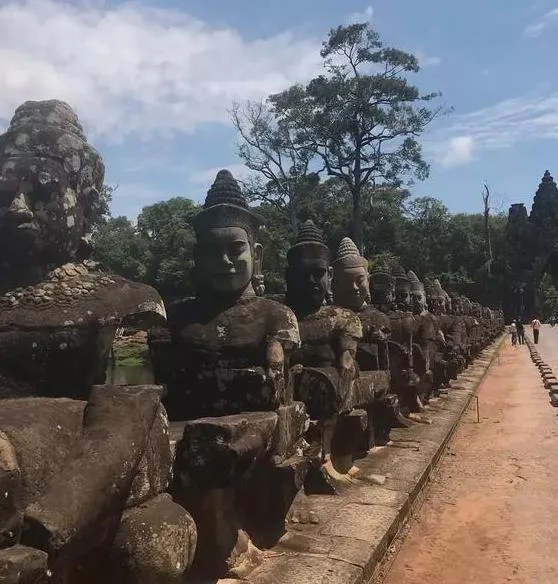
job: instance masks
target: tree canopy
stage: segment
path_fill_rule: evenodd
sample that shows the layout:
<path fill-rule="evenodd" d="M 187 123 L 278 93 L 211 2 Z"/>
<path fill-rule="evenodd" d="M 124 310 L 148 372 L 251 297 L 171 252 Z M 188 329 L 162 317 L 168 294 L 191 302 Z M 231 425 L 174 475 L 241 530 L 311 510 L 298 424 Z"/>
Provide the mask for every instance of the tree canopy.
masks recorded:
<path fill-rule="evenodd" d="M 369 195 L 378 186 L 396 188 L 413 178 L 425 179 L 430 168 L 423 158 L 418 138 L 430 122 L 442 111 L 440 107 L 429 105 L 439 93 L 423 93 L 408 81 L 407 75 L 419 72 L 419 63 L 415 56 L 395 48 L 385 46 L 376 32 L 366 23 L 357 23 L 332 29 L 320 50 L 325 71 L 305 85 L 295 85 L 280 93 L 272 95 L 263 103 L 235 105 L 232 112 L 233 122 L 240 134 L 239 154 L 249 168 L 259 173 L 265 179 L 254 199 L 264 202 L 272 202 L 286 208 L 293 227 L 305 188 L 305 177 L 311 172 L 335 177 L 347 188 L 343 191 L 351 204 L 351 221 L 347 227 L 359 249 L 365 249 L 364 218 L 370 200 Z"/>

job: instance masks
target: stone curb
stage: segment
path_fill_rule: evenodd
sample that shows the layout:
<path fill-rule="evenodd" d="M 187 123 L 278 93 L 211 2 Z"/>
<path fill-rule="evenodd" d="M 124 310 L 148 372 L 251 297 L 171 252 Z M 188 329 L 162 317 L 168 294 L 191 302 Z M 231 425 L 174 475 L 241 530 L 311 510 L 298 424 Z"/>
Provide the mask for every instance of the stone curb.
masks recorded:
<path fill-rule="evenodd" d="M 552 368 L 544 361 L 536 349 L 534 344 L 530 339 L 526 338 L 525 340 L 529 350 L 532 361 L 539 370 L 543 383 L 544 388 L 548 390 L 550 400 L 550 404 L 554 407 L 558 407 L 558 379 L 553 372 Z"/>
<path fill-rule="evenodd" d="M 419 496 L 440 460 L 485 376 L 499 353 L 505 335 L 502 335 L 479 356 L 452 384 L 452 389 L 428 406 L 427 414 L 431 419 L 431 424 L 415 424 L 410 428 L 392 430 L 393 444 L 355 463 L 361 468 L 361 478 L 339 495 L 332 496 L 320 495 L 303 497 L 307 508 L 320 516 L 320 522 L 295 525 L 289 524 L 287 532 L 276 546 L 266 552 L 263 563 L 243 581 L 235 580 L 239 584 L 313 584 L 319 582 L 330 584 L 363 584 L 370 580 L 391 543 L 404 527 L 419 501 Z M 218 580 L 219 584 L 225 584 L 231 580 Z"/>

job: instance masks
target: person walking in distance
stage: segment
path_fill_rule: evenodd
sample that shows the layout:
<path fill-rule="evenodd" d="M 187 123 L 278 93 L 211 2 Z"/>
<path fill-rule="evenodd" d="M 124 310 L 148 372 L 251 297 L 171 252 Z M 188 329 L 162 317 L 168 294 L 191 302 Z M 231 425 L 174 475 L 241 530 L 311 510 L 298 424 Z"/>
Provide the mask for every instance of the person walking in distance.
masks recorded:
<path fill-rule="evenodd" d="M 518 318 L 516 321 L 517 337 L 519 345 L 523 345 L 524 343 L 525 334 L 524 329 L 524 325 L 521 318 Z"/>
<path fill-rule="evenodd" d="M 515 320 L 513 320 L 509 327 L 509 330 L 511 335 L 511 339 L 512 345 L 516 346 L 517 340 L 517 328 Z"/>
<path fill-rule="evenodd" d="M 536 317 L 535 317 L 532 322 L 533 335 L 534 343 L 538 345 L 541 324 L 540 320 Z"/>

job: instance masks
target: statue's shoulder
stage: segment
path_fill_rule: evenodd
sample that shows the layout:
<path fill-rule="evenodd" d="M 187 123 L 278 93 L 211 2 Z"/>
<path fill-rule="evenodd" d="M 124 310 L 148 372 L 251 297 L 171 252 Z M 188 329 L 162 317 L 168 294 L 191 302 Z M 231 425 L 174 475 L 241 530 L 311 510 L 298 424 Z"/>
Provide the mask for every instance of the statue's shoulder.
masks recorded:
<path fill-rule="evenodd" d="M 84 326 L 95 323 L 107 324 L 146 319 L 158 321 L 164 320 L 166 314 L 163 302 L 157 291 L 148 285 L 128 280 L 120 276 L 105 273 L 93 264 L 70 263 L 56 268 L 41 283 L 7 292 L 0 297 L 0 326 L 12 326 L 24 328 L 34 328 L 68 326 Z"/>
<path fill-rule="evenodd" d="M 300 336 L 297 318 L 291 308 L 280 302 L 270 299 L 259 297 L 252 297 L 246 302 L 249 309 L 264 316 L 266 322 L 268 339 L 277 340 L 284 344 L 285 342 L 296 346 L 300 346 Z"/>
<path fill-rule="evenodd" d="M 363 335 L 362 327 L 362 323 L 359 315 L 352 310 L 334 305 L 327 305 L 320 308 L 316 313 L 319 318 L 327 319 L 332 323 L 339 334 L 355 337 L 360 339 Z"/>

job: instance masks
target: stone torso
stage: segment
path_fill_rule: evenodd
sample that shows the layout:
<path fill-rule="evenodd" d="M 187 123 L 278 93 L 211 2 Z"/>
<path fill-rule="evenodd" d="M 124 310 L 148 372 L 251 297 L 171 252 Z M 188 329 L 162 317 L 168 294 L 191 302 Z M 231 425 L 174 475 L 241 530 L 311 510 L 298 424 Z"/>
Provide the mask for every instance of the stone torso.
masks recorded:
<path fill-rule="evenodd" d="M 265 382 L 266 348 L 270 341 L 278 341 L 287 352 L 299 344 L 298 327 L 293 313 L 285 306 L 267 299 L 251 296 L 240 300 L 237 304 L 221 311 L 197 299 L 186 300 L 169 307 L 168 322 L 171 334 L 175 366 L 175 378 L 171 383 L 171 413 L 174 418 L 193 418 L 206 415 L 221 415 L 238 413 L 244 411 L 271 410 L 278 406 L 270 400 L 270 394 Z"/>
<path fill-rule="evenodd" d="M 87 398 L 91 385 L 104 382 L 106 362 L 117 327 L 136 319 L 151 318 L 162 319 L 165 314 L 162 302 L 157 292 L 148 286 L 131 282 L 118 276 L 109 275 L 81 264 L 67 264 L 50 273 L 44 281 L 33 286 L 13 290 L 0 297 L 0 374 L 11 381 L 10 395 L 15 398 L 30 393 L 43 396 Z"/>
<path fill-rule="evenodd" d="M 341 339 L 344 335 L 360 339 L 362 335 L 362 328 L 359 317 L 350 310 L 334 306 L 324 306 L 299 321 L 300 336 L 302 345 L 300 349 L 294 352 L 291 358 L 292 364 L 299 364 L 309 367 L 336 367 L 341 350 Z"/>
<path fill-rule="evenodd" d="M 388 340 L 391 334 L 391 324 L 388 316 L 372 306 L 367 304 L 364 310 L 358 313 L 362 326 L 363 335 L 357 351 L 357 361 L 361 370 L 389 370 L 388 344 Z"/>

